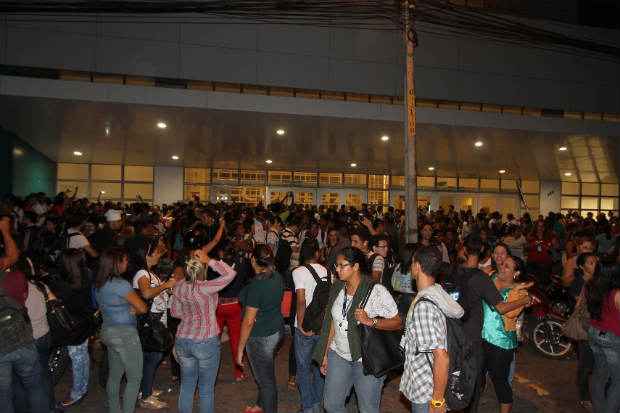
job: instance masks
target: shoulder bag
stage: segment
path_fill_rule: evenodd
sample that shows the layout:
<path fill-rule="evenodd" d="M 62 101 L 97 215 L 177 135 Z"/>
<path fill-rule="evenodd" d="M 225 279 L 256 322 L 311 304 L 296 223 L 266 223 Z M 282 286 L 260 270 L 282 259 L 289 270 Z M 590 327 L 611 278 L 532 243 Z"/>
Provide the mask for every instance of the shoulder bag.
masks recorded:
<path fill-rule="evenodd" d="M 362 360 L 364 374 L 378 377 L 382 377 L 390 371 L 398 369 L 404 365 L 405 357 L 404 350 L 400 345 L 402 334 L 402 330 L 393 331 L 381 330 L 360 324 L 358 326 L 360 335 Z M 359 308 L 364 308 L 366 305 L 374 288 L 375 284 L 371 284 L 366 295 Z"/>
<path fill-rule="evenodd" d="M 588 340 L 587 327 L 589 323 L 590 317 L 587 307 L 587 302 L 582 290 L 576 306 L 573 312 L 567 321 L 562 325 L 562 331 L 565 336 L 571 339 L 579 341 L 584 340 Z"/>
<path fill-rule="evenodd" d="M 153 299 L 146 300 L 148 312 L 137 317 L 137 328 L 143 351 L 148 352 L 159 352 L 166 353 L 174 346 L 174 337 L 172 333 L 162 321 L 163 313 L 156 313 L 151 311 Z M 149 285 L 151 285 L 151 275 L 149 271 Z M 138 289 L 138 294 L 140 294 Z"/>

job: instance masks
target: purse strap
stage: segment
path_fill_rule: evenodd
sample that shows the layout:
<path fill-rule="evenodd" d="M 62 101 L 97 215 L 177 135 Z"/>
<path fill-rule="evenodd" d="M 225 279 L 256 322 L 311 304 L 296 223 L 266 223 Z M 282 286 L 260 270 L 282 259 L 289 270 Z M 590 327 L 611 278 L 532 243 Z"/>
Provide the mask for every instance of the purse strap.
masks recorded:
<path fill-rule="evenodd" d="M 50 301 L 46 286 L 41 282 L 39 281 L 33 281 L 33 283 L 42 294 L 43 294 L 45 302 L 47 303 Z"/>
<path fill-rule="evenodd" d="M 377 283 L 373 282 L 371 282 L 369 287 L 364 298 L 361 302 L 359 306 L 360 309 L 362 309 L 366 307 L 367 302 L 368 302 L 374 288 Z"/>

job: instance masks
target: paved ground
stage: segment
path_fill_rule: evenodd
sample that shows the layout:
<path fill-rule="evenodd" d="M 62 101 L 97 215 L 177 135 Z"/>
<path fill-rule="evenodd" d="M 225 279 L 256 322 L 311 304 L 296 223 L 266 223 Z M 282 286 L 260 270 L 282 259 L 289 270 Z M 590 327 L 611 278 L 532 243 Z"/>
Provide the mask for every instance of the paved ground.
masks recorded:
<path fill-rule="evenodd" d="M 514 385 L 515 395 L 514 413 L 553 413 L 557 412 L 568 413 L 582 413 L 582 409 L 578 408 L 575 381 L 576 361 L 572 359 L 558 361 L 545 359 L 526 347 L 519 350 L 517 358 L 517 368 Z M 227 343 L 223 345 L 222 363 L 215 392 L 217 413 L 236 413 L 243 412 L 245 406 L 252 403 L 256 396 L 256 388 L 252 379 L 242 383 L 234 383 L 232 379 L 231 357 Z M 298 391 L 287 388 L 288 339 L 277 360 L 279 391 L 279 412 L 296 413 L 299 409 Z M 99 385 L 95 372 L 91 376 L 90 390 L 84 401 L 69 411 L 90 413 L 107 411 L 104 406 L 105 392 Z M 385 385 L 381 412 L 405 413 L 410 411 L 408 402 L 401 397 L 398 391 L 399 378 L 395 378 Z M 177 388 L 171 381 L 169 364 L 165 363 L 159 369 L 155 388 L 171 391 L 160 398 L 169 402 L 170 408 L 160 412 L 176 412 Z M 489 384 L 481 404 L 481 413 L 497 412 L 498 408 L 492 386 Z M 69 371 L 56 388 L 57 397 L 65 396 L 71 377 Z M 137 408 L 138 412 L 145 413 L 149 410 Z"/>

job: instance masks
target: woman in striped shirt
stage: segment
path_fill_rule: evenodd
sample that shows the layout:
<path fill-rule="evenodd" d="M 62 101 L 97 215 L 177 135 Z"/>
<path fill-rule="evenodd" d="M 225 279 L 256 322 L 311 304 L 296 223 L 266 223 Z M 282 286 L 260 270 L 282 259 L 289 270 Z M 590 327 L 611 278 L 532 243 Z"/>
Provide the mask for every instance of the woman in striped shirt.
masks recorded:
<path fill-rule="evenodd" d="M 224 262 L 211 259 L 203 249 L 199 247 L 191 252 L 186 268 L 187 278 L 177 283 L 173 291 L 170 308 L 172 316 L 181 320 L 176 335 L 175 353 L 181 368 L 181 384 L 178 407 L 180 413 L 191 413 L 196 385 L 198 383 L 200 398 L 200 413 L 215 413 L 214 388 L 220 361 L 219 327 L 216 318 L 216 311 L 218 303 L 218 293 L 234 279 L 236 271 Z M 222 275 L 212 280 L 207 279 L 208 267 Z"/>

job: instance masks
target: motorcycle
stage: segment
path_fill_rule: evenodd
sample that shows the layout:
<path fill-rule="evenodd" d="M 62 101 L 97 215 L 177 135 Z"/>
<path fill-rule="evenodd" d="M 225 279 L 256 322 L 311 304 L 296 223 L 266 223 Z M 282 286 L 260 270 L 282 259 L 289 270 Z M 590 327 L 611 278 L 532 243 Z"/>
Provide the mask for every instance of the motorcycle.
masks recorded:
<path fill-rule="evenodd" d="M 540 284 L 535 284 L 530 290 L 530 294 L 538 299 L 539 303 L 526 310 L 523 328 L 523 335 L 534 348 L 545 357 L 555 359 L 563 359 L 569 357 L 574 349 L 574 342 L 563 335 L 562 326 L 570 316 L 575 307 L 575 299 L 563 288 L 557 282 L 553 282 L 546 288 L 541 288 Z"/>

